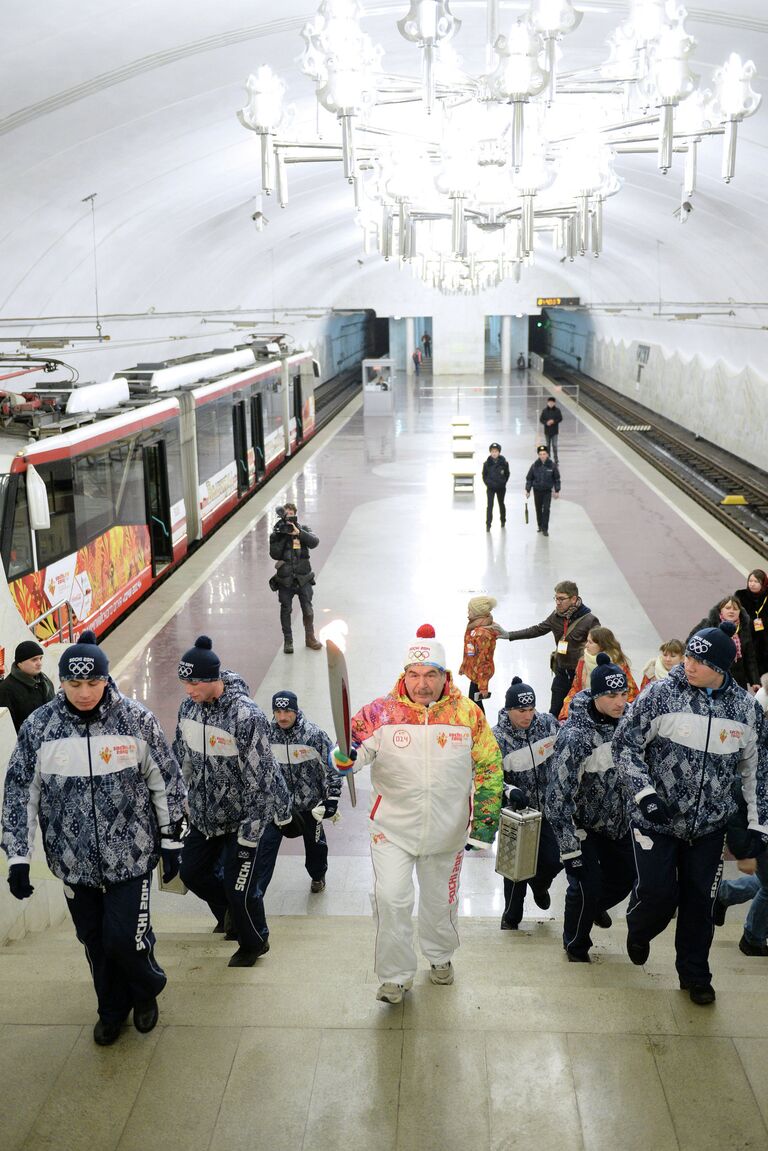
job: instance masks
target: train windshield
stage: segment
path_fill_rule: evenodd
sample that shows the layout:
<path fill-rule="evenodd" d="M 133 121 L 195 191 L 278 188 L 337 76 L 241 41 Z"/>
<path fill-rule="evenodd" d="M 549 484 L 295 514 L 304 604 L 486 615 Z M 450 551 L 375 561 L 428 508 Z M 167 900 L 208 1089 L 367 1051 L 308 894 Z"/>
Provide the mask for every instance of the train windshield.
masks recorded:
<path fill-rule="evenodd" d="M 33 566 L 31 536 L 30 532 L 25 479 L 23 475 L 11 474 L 1 474 L 0 479 L 0 553 L 7 578 L 12 579 L 31 570 Z"/>

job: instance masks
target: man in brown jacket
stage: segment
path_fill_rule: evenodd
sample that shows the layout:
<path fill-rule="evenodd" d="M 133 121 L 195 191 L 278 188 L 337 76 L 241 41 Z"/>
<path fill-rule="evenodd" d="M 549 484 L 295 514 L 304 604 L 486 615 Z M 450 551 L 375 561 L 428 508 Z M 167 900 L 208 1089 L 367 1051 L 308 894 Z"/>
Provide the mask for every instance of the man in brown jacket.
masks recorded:
<path fill-rule="evenodd" d="M 556 718 L 559 714 L 564 700 L 572 684 L 577 664 L 582 654 L 588 633 L 591 628 L 599 625 L 599 618 L 581 601 L 577 585 L 572 581 L 566 580 L 558 583 L 554 588 L 555 610 L 541 622 L 519 631 L 506 631 L 499 629 L 500 636 L 511 641 L 539 637 L 551 632 L 556 644 L 556 649 L 552 656 L 551 665 L 554 675 L 551 686 L 551 698 L 550 711 Z"/>

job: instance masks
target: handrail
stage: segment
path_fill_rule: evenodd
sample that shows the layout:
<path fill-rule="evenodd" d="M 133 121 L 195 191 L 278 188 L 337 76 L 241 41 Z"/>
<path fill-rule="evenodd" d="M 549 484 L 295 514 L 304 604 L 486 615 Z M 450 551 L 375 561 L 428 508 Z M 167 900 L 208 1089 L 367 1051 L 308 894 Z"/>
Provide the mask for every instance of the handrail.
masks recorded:
<path fill-rule="evenodd" d="M 34 635 L 34 628 L 65 606 L 67 609 L 67 626 L 69 643 L 73 642 L 73 620 L 74 614 L 70 600 L 64 600 L 50 608 L 36 619 L 32 621 L 27 625 Z M 64 625 L 62 622 L 60 613 L 58 626 L 57 630 L 58 634 L 59 642 L 63 642 L 62 633 Z"/>

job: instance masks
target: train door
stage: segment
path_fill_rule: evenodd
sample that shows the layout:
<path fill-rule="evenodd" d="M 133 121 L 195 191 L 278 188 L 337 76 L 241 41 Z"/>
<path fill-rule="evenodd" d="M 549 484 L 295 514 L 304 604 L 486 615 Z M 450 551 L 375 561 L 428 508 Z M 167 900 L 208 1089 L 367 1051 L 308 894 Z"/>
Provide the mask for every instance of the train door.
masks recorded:
<path fill-rule="evenodd" d="M 234 455 L 237 471 L 237 478 L 238 496 L 245 494 L 249 489 L 249 475 L 246 424 L 245 401 L 234 401 L 232 412 L 233 424 Z"/>
<path fill-rule="evenodd" d="M 165 440 L 159 440 L 143 447 L 144 484 L 147 521 L 150 531 L 152 566 L 153 577 L 159 574 L 173 559 L 172 533 L 167 461 Z"/>
<path fill-rule="evenodd" d="M 298 374 L 293 377 L 293 415 L 295 420 L 296 434 L 296 446 L 300 445 L 303 440 L 303 392 L 301 375 Z"/>
<path fill-rule="evenodd" d="M 255 461 L 255 473 L 257 482 L 266 474 L 263 397 L 260 391 L 251 397 L 251 430 Z"/>

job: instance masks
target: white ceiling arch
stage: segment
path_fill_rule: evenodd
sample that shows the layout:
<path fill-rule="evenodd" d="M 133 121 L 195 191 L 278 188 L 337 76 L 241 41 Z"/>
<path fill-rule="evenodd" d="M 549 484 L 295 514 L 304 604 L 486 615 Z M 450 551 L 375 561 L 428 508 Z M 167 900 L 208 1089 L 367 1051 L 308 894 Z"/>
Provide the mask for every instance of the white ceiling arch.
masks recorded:
<path fill-rule="evenodd" d="M 268 226 L 258 233 L 251 219 L 259 189 L 258 141 L 237 122 L 247 75 L 266 62 L 283 76 L 301 117 L 314 114 L 313 85 L 299 72 L 300 30 L 315 8 L 308 0 L 283 0 L 279 7 L 261 0 L 165 1 L 43 0 L 37 5 L 5 4 L 0 57 L 5 92 L 0 119 L 0 324 L 4 337 L 35 331 L 40 317 L 94 317 L 94 270 L 90 205 L 82 200 L 94 192 L 100 310 L 142 330 L 140 318 L 176 313 L 165 322 L 169 334 L 210 338 L 210 331 L 177 313 L 232 310 L 369 306 L 382 314 L 435 312 L 441 298 L 398 267 L 362 253 L 361 238 L 350 213 L 350 192 L 335 164 L 290 167 L 288 207 L 264 200 Z M 606 212 L 604 255 L 563 262 L 558 251 L 537 252 L 535 269 L 493 291 L 479 305 L 485 312 L 528 311 L 537 293 L 577 295 L 602 306 L 648 300 L 768 302 L 765 184 L 768 167 L 768 100 L 740 129 L 735 180 L 727 187 L 721 179 L 719 141 L 702 150 L 694 210 L 684 227 L 674 213 L 680 202 L 680 165 L 663 177 L 648 158 L 622 156 L 618 166 L 626 185 Z M 756 61 L 755 90 L 768 92 L 768 17 L 763 0 L 734 0 L 728 5 L 703 2 L 689 9 L 687 27 L 698 41 L 693 69 L 706 76 L 732 50 Z M 581 26 L 563 46 L 570 66 L 604 60 L 606 36 L 629 8 L 618 0 L 587 1 Z M 408 11 L 406 0 L 366 3 L 366 31 L 384 47 L 388 69 L 418 75 L 419 52 L 400 37 L 394 22 Z M 453 10 L 464 22 L 456 44 L 471 70 L 481 70 L 485 30 L 484 3 L 453 0 Z M 527 5 L 502 2 L 502 14 L 520 14 Z"/>

